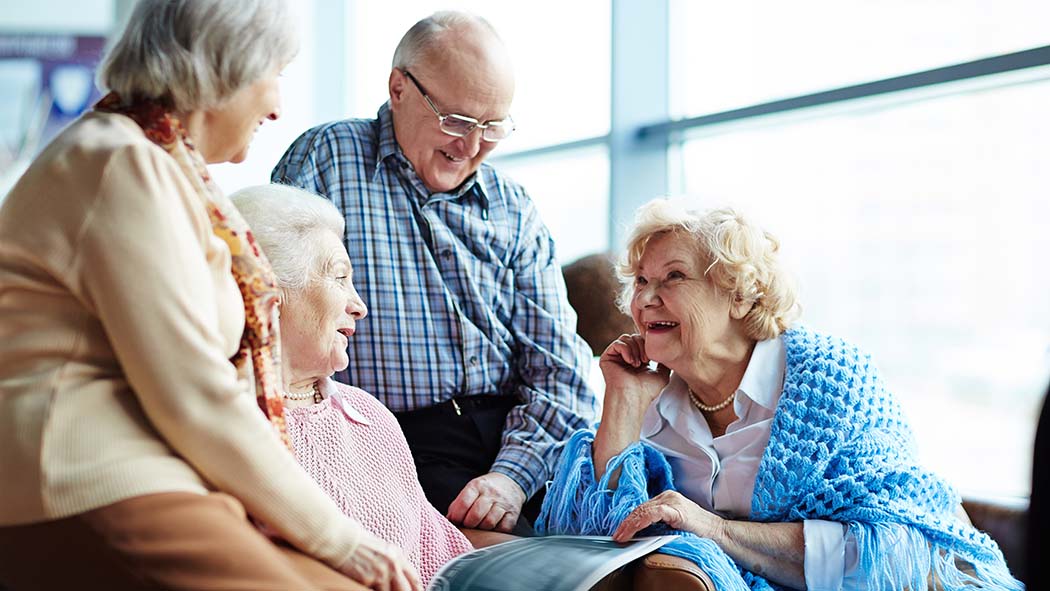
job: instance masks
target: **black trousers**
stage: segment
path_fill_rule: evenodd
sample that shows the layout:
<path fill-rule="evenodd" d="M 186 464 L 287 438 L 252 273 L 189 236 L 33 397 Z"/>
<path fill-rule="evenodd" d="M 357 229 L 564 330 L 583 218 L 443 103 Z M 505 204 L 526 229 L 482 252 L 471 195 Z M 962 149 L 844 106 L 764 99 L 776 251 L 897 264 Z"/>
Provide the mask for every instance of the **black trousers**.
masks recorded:
<path fill-rule="evenodd" d="M 469 481 L 490 471 L 500 449 L 505 419 L 511 408 L 519 404 L 515 398 L 507 396 L 475 396 L 455 399 L 455 406 L 450 400 L 428 408 L 395 414 L 412 452 L 421 485 L 429 501 L 442 513 L 447 513 L 449 507 Z M 539 512 L 543 497 L 543 490 L 528 500 L 512 533 L 521 536 L 535 536 L 532 524 Z"/>

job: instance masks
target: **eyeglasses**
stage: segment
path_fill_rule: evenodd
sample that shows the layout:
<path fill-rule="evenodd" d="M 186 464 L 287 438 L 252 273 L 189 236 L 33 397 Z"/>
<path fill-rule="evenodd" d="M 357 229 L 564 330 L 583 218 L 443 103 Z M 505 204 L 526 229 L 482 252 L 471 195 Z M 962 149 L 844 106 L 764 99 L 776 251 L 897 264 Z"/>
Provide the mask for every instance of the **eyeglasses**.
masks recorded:
<path fill-rule="evenodd" d="M 472 117 L 452 113 L 448 114 L 440 112 L 419 82 L 406 68 L 402 71 L 414 84 L 431 109 L 437 116 L 439 120 L 439 126 L 442 132 L 453 137 L 463 137 L 469 134 L 476 128 L 482 130 L 482 140 L 489 142 L 497 142 L 507 138 L 515 129 L 514 121 L 508 116 L 506 119 L 487 122 L 483 123 Z"/>

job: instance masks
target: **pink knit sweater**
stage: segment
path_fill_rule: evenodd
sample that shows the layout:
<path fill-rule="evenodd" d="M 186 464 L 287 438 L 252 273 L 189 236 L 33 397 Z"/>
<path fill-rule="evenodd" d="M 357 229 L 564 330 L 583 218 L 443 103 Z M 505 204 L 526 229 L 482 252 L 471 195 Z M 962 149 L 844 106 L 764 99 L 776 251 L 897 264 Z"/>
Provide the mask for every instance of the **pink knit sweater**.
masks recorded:
<path fill-rule="evenodd" d="M 347 515 L 355 519 L 376 536 L 403 549 L 409 560 L 416 566 L 425 586 L 447 560 L 474 549 L 461 532 L 428 502 L 419 483 L 411 453 L 397 420 L 379 401 L 364 391 L 326 379 L 320 386 L 326 400 L 311 406 L 285 410 L 287 426 L 299 462 Z"/>

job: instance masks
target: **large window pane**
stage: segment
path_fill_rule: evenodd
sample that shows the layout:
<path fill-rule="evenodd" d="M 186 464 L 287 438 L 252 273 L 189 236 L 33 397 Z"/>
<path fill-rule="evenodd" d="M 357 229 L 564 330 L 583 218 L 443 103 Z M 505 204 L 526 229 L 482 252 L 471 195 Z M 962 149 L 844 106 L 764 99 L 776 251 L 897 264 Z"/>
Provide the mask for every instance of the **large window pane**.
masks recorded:
<path fill-rule="evenodd" d="M 815 328 L 847 337 L 871 352 L 908 412 L 927 462 L 967 492 L 1027 495 L 1035 418 L 1050 368 L 1050 273 L 1046 272 L 1050 246 L 1050 155 L 1046 143 L 1050 133 L 1050 80 L 1038 81 L 888 106 L 833 112 L 824 117 L 725 129 L 687 141 L 681 151 L 682 188 L 708 205 L 734 202 L 754 214 L 781 239 L 785 256 L 801 281 L 805 321 Z"/>
<path fill-rule="evenodd" d="M 608 250 L 609 186 L 609 156 L 606 146 L 599 146 L 497 164 L 500 169 L 525 186 L 538 208 L 556 243 L 559 260 L 564 265 L 580 257 Z"/>
<path fill-rule="evenodd" d="M 1050 2 L 1043 0 L 809 0 L 802 2 L 776 2 L 749 0 L 734 2 L 697 2 L 690 0 L 671 0 L 671 44 L 674 115 L 694 116 L 847 85 L 855 84 L 1050 44 Z"/>
<path fill-rule="evenodd" d="M 394 50 L 402 35 L 418 20 L 438 10 L 455 9 L 475 13 L 485 18 L 496 28 L 508 47 L 516 72 L 516 91 L 512 111 L 518 130 L 499 149 L 504 152 L 563 142 L 608 133 L 610 114 L 610 10 L 608 0 L 583 0 L 570 2 L 547 0 L 525 3 L 501 3 L 478 0 L 443 2 L 432 0 L 408 0 L 395 3 L 356 2 L 350 25 L 350 86 L 353 116 L 372 117 L 387 98 L 387 82 Z"/>

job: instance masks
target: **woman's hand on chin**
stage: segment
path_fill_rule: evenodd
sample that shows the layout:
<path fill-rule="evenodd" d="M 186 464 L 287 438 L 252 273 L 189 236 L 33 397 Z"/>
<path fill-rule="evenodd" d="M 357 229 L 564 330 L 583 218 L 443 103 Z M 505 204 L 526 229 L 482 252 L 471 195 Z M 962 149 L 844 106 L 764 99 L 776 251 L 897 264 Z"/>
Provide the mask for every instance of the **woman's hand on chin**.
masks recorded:
<path fill-rule="evenodd" d="M 620 403 L 634 403 L 644 412 L 667 384 L 670 376 L 670 370 L 665 366 L 658 364 L 655 370 L 650 368 L 650 360 L 645 352 L 645 338 L 639 334 L 624 334 L 610 344 L 602 354 L 599 361 L 606 385 L 605 405 Z"/>
<path fill-rule="evenodd" d="M 638 532 L 655 523 L 663 523 L 674 529 L 692 532 L 701 537 L 709 538 L 720 545 L 725 532 L 725 520 L 717 515 L 706 510 L 676 491 L 666 491 L 640 505 L 622 522 L 613 535 L 613 539 L 618 542 L 624 542 L 634 537 Z"/>
<path fill-rule="evenodd" d="M 608 461 L 639 439 L 644 415 L 649 407 L 667 384 L 670 376 L 670 370 L 659 364 L 655 370 L 649 367 L 650 360 L 645 353 L 645 339 L 640 335 L 624 334 L 608 346 L 599 359 L 606 385 L 601 421 L 593 443 L 593 460 L 596 477 L 602 478 Z M 617 488 L 619 469 L 609 476 L 608 484 L 609 488 Z"/>

